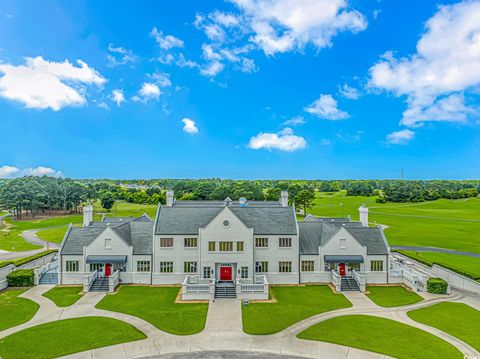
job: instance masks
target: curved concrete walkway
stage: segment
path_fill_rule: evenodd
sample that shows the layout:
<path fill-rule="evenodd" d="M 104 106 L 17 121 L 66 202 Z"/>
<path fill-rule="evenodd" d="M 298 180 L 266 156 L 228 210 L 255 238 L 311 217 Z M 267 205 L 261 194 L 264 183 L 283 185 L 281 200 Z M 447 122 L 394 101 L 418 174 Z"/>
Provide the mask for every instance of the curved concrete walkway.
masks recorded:
<path fill-rule="evenodd" d="M 218 300 L 210 302 L 205 329 L 200 333 L 188 336 L 178 336 L 161 331 L 146 321 L 137 317 L 121 313 L 97 309 L 95 305 L 104 297 L 105 293 L 91 292 L 86 294 L 72 306 L 61 309 L 41 294 L 55 286 L 45 285 L 32 288 L 21 295 L 38 303 L 41 308 L 29 322 L 0 332 L 0 338 L 39 324 L 62 319 L 90 316 L 100 316 L 114 318 L 131 324 L 146 334 L 148 339 L 80 352 L 66 357 L 71 359 L 118 358 L 133 358 L 156 357 L 160 355 L 180 353 L 223 352 L 258 353 L 262 352 L 296 357 L 353 359 L 354 358 L 386 358 L 386 356 L 350 347 L 323 342 L 298 339 L 296 335 L 303 330 L 321 321 L 340 316 L 364 314 L 391 319 L 416 327 L 439 337 L 455 346 L 467 357 L 474 357 L 480 355 L 476 350 L 455 337 L 436 329 L 411 320 L 406 313 L 411 310 L 428 306 L 445 301 L 455 301 L 478 304 L 475 299 L 463 293 L 457 292 L 449 296 L 438 297 L 407 306 L 391 308 L 379 307 L 368 299 L 363 293 L 355 292 L 344 293 L 352 303 L 353 307 L 320 314 L 301 321 L 278 333 L 272 335 L 256 336 L 245 334 L 242 329 L 241 304 L 239 300 Z M 205 358 L 201 356 L 192 356 L 192 358 Z"/>
<path fill-rule="evenodd" d="M 14 252 L 10 252 L 6 251 L 0 252 L 0 260 L 11 260 L 24 257 L 31 256 L 49 249 L 55 249 L 60 248 L 58 244 L 53 242 L 49 242 L 42 240 L 35 234 L 40 230 L 54 228 L 58 228 L 58 226 L 51 227 L 38 229 L 26 230 L 21 233 L 22 237 L 28 242 L 34 245 L 41 246 L 41 248 L 34 250 Z"/>
<path fill-rule="evenodd" d="M 393 250 L 409 250 L 418 251 L 433 252 L 450 254 L 454 254 L 480 258 L 480 254 L 476 253 L 461 251 L 459 251 L 448 249 L 434 247 L 412 246 L 397 246 L 395 245 L 390 247 Z"/>

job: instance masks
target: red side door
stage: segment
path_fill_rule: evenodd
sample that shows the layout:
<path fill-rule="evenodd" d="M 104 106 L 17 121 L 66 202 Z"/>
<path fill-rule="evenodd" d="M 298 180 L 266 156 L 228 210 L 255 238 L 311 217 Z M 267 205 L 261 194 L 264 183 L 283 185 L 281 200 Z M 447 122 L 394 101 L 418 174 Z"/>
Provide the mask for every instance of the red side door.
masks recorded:
<path fill-rule="evenodd" d="M 220 280 L 223 281 L 231 281 L 232 279 L 232 267 L 220 267 Z"/>
<path fill-rule="evenodd" d="M 107 277 L 111 275 L 111 264 L 107 263 L 106 265 L 105 263 L 105 276 Z"/>
<path fill-rule="evenodd" d="M 346 264 L 342 263 L 340 264 L 339 265 L 339 272 L 340 276 L 345 276 L 345 265 Z"/>

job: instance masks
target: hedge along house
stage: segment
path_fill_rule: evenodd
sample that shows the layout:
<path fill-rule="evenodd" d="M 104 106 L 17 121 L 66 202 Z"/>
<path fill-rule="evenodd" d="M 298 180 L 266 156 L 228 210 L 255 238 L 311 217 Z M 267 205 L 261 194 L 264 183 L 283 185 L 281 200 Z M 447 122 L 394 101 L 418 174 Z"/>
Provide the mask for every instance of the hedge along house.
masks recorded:
<path fill-rule="evenodd" d="M 99 222 L 92 222 L 92 210 L 90 206 L 84 207 L 84 228 L 70 227 L 61 246 L 60 284 L 84 284 L 85 290 L 113 290 L 118 283 L 137 283 L 158 285 L 171 284 L 181 284 L 183 299 L 208 299 L 216 297 L 232 297 L 256 299 L 268 299 L 268 284 L 332 283 L 340 290 L 364 290 L 366 283 L 388 283 L 387 275 L 389 248 L 381 227 L 368 228 L 368 209 L 360 208 L 362 222 L 354 222 L 346 218 L 319 218 L 308 215 L 302 223 L 297 220 L 294 206 L 288 205 L 288 192 L 282 191 L 280 201 L 248 201 L 242 198 L 236 202 L 228 198 L 223 201 L 175 201 L 173 192 L 168 190 L 166 206 L 159 205 L 154 223 L 145 215 L 138 218 L 104 218 Z"/>

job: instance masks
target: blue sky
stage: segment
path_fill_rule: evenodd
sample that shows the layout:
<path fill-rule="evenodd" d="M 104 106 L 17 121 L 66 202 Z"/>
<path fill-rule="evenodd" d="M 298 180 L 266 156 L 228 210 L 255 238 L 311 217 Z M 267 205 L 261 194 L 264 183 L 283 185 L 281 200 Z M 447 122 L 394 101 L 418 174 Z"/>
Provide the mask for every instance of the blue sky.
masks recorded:
<path fill-rule="evenodd" d="M 42 1 L 4 1 L 0 5 L 0 179 L 30 174 L 47 174 L 81 178 L 189 178 L 210 177 L 258 179 L 271 178 L 398 178 L 403 169 L 407 178 L 479 178 L 480 160 L 479 102 L 480 76 L 480 1 L 444 1 L 316 0 L 148 1 Z"/>

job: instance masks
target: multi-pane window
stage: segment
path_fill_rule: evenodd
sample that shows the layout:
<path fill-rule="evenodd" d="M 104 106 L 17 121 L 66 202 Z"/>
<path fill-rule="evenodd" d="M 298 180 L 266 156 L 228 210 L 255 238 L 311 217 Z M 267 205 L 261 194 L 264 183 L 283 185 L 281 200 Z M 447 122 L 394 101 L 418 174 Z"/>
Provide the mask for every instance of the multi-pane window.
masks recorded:
<path fill-rule="evenodd" d="M 187 261 L 189 262 L 184 262 L 184 272 L 187 273 L 196 273 L 197 271 L 197 262 L 195 261 Z"/>
<path fill-rule="evenodd" d="M 241 278 L 244 279 L 248 278 L 248 266 L 242 266 L 241 269 Z"/>
<path fill-rule="evenodd" d="M 239 240 L 236 244 L 236 250 L 240 252 L 244 251 L 244 242 L 240 241 Z"/>
<path fill-rule="evenodd" d="M 371 271 L 383 271 L 383 261 L 381 260 L 372 260 L 371 263 Z"/>
<path fill-rule="evenodd" d="M 360 271 L 360 263 L 349 263 L 348 265 L 352 271 L 353 270 Z"/>
<path fill-rule="evenodd" d="M 159 267 L 160 273 L 172 273 L 173 271 L 173 262 L 160 262 L 160 269 Z"/>
<path fill-rule="evenodd" d="M 233 251 L 233 242 L 219 242 L 219 251 Z"/>
<path fill-rule="evenodd" d="M 279 264 L 279 272 L 286 273 L 292 272 L 292 262 L 288 261 L 280 261 Z"/>
<path fill-rule="evenodd" d="M 117 264 L 113 264 L 113 272 L 117 271 L 124 272 L 126 271 L 126 267 L 125 263 L 115 263 Z"/>
<path fill-rule="evenodd" d="M 288 237 L 284 237 L 286 238 L 279 238 L 279 247 L 284 248 L 288 248 L 292 247 L 292 238 Z"/>
<path fill-rule="evenodd" d="M 336 263 L 325 263 L 324 267 L 325 271 L 330 271 L 335 270 L 336 272 L 338 265 L 337 263 Z"/>
<path fill-rule="evenodd" d="M 304 272 L 310 272 L 314 271 L 314 262 L 313 260 L 309 260 L 307 261 L 302 261 L 301 264 L 301 271 Z"/>
<path fill-rule="evenodd" d="M 213 252 L 215 251 L 216 246 L 216 242 L 212 241 L 209 241 L 208 244 L 208 251 Z"/>
<path fill-rule="evenodd" d="M 150 261 L 137 261 L 137 272 L 150 272 Z"/>
<path fill-rule="evenodd" d="M 109 249 L 113 248 L 111 246 L 111 239 L 109 238 L 105 238 L 105 249 Z"/>
<path fill-rule="evenodd" d="M 260 262 L 256 262 L 255 267 L 255 272 L 258 273 L 264 273 L 268 272 L 268 262 L 266 261 L 258 261 Z"/>
<path fill-rule="evenodd" d="M 256 238 L 255 240 L 255 244 L 256 248 L 267 248 L 268 246 L 268 238 Z"/>
<path fill-rule="evenodd" d="M 197 247 L 197 238 L 184 238 L 184 247 L 192 248 Z"/>
<path fill-rule="evenodd" d="M 98 263 L 92 263 L 88 266 L 90 266 L 90 272 L 97 271 L 95 270 L 99 271 L 102 271 L 103 265 L 104 264 Z"/>
<path fill-rule="evenodd" d="M 160 247 L 173 247 L 173 238 L 160 238 Z"/>
<path fill-rule="evenodd" d="M 211 267 L 203 267 L 203 278 L 208 279 L 211 277 Z"/>
<path fill-rule="evenodd" d="M 79 261 L 66 261 L 65 271 L 66 270 L 68 272 L 78 272 L 79 270 Z"/>

